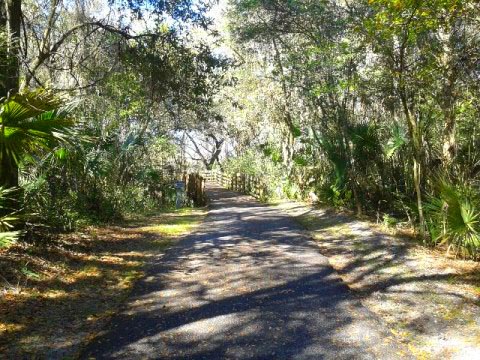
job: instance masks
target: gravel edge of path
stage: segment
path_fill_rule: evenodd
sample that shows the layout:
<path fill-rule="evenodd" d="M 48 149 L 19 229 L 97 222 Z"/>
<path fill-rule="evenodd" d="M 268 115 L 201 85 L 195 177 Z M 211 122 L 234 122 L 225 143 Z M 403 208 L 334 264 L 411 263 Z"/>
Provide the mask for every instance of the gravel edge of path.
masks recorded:
<path fill-rule="evenodd" d="M 289 201 L 270 205 L 288 214 L 304 227 L 311 237 L 316 240 L 321 252 L 326 256 L 345 282 L 357 295 L 364 306 L 389 324 L 391 332 L 398 336 L 417 359 L 480 359 L 480 264 L 472 261 L 458 260 L 447 258 L 443 253 L 422 247 L 410 240 L 387 233 L 374 224 L 343 214 L 337 213 L 330 209 L 322 209 L 302 202 Z"/>

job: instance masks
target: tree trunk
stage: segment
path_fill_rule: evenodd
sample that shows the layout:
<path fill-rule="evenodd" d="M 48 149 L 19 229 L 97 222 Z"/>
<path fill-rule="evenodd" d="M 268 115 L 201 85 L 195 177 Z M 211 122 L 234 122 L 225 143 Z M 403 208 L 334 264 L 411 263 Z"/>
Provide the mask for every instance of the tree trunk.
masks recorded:
<path fill-rule="evenodd" d="M 400 86 L 400 97 L 404 113 L 408 126 L 410 139 L 412 143 L 413 157 L 413 177 L 416 196 L 420 229 L 420 234 L 424 242 L 426 241 L 425 235 L 425 222 L 421 189 L 421 177 L 422 151 L 421 136 L 419 128 L 415 120 L 412 116 L 408 107 L 406 92 L 404 88 Z"/>
<path fill-rule="evenodd" d="M 0 156 L 0 163 L 1 167 L 0 176 L 0 186 L 5 188 L 14 187 L 18 186 L 18 167 L 14 160 L 6 152 L 5 148 L 2 145 Z"/>
<path fill-rule="evenodd" d="M 288 130 L 287 139 L 282 145 L 283 160 L 284 166 L 287 168 L 289 176 L 292 168 L 292 163 L 294 151 L 293 150 L 295 142 L 295 135 L 296 129 L 290 109 L 291 95 L 286 79 L 284 67 L 281 59 L 281 55 L 280 50 L 278 47 L 276 39 L 273 36 L 272 40 L 272 44 L 275 52 L 274 58 L 277 64 L 278 68 L 280 72 L 280 78 L 284 100 L 283 109 L 284 115 L 282 118 L 287 126 Z"/>
<path fill-rule="evenodd" d="M 0 26 L 7 36 L 5 47 L 2 51 L 3 58 L 2 60 L 2 68 L 3 76 L 0 82 L 0 98 L 5 98 L 10 97 L 18 92 L 20 63 L 19 62 L 19 42 L 21 18 L 21 0 L 0 0 Z M 4 137 L 4 128 L 2 123 L 0 143 L 0 186 L 7 187 L 13 187 L 18 186 L 18 167 L 13 158 L 9 155 L 1 141 Z"/>
<path fill-rule="evenodd" d="M 444 120 L 442 155 L 442 164 L 445 171 L 449 169 L 453 161 L 456 154 L 456 142 L 455 135 L 456 115 L 455 110 L 456 102 L 458 97 L 457 84 L 459 65 L 464 62 L 461 59 L 462 55 L 458 49 L 458 43 L 462 42 L 466 32 L 462 28 L 461 22 L 452 19 L 457 19 L 459 9 L 455 7 L 451 15 L 452 22 L 451 27 L 447 32 L 440 31 L 439 35 L 442 45 L 443 51 L 440 59 L 440 63 L 443 68 L 444 76 L 442 95 L 440 98 L 440 105 L 442 109 Z"/>
<path fill-rule="evenodd" d="M 221 153 L 223 144 L 225 140 L 223 139 L 218 140 L 214 134 L 208 134 L 207 136 L 213 139 L 215 144 L 215 147 L 208 158 L 204 156 L 200 148 L 194 139 L 190 134 L 186 133 L 186 135 L 190 140 L 194 146 L 195 150 L 200 157 L 206 169 L 207 170 L 211 170 L 215 162 L 219 163 L 219 157 Z"/>
<path fill-rule="evenodd" d="M 8 52 L 7 29 L 7 16 L 5 0 L 0 0 L 0 99 L 7 97 L 6 85 L 7 87 L 8 67 Z"/>
<path fill-rule="evenodd" d="M 443 165 L 445 169 L 448 169 L 452 162 L 455 156 L 456 150 L 455 124 L 455 117 L 450 111 L 445 114 L 445 120 L 443 138 L 443 146 L 442 150 L 443 160 Z"/>
<path fill-rule="evenodd" d="M 6 35 L 5 41 L 1 45 L 1 60 L 0 95 L 0 99 L 5 99 L 14 95 L 18 92 L 20 64 L 19 58 L 20 52 L 21 2 L 22 0 L 0 0 L 0 31 Z M 4 125 L 2 122 L 0 129 L 0 186 L 7 188 L 17 187 L 19 183 L 18 166 L 15 160 L 6 150 L 4 140 Z M 21 208 L 20 201 L 22 195 L 20 191 L 13 196 L 16 198 L 4 204 L 3 215 L 10 210 L 18 210 Z"/>
<path fill-rule="evenodd" d="M 422 141 L 421 130 L 417 123 L 416 119 L 413 117 L 409 108 L 407 90 L 404 77 L 405 73 L 405 67 L 406 47 L 408 36 L 408 26 L 401 45 L 399 51 L 398 85 L 397 89 L 400 97 L 402 108 L 408 128 L 408 133 L 412 144 L 413 156 L 413 177 L 415 193 L 416 193 L 417 207 L 420 229 L 420 234 L 424 243 L 426 242 L 425 225 L 425 219 L 423 209 L 423 205 L 421 187 L 421 177 L 422 175 L 421 168 L 423 156 L 422 151 Z"/>
<path fill-rule="evenodd" d="M 3 144 L 1 144 L 0 153 L 0 187 L 5 188 L 13 188 L 18 187 L 18 167 L 15 161 L 7 154 Z M 8 199 L 1 204 L 3 208 L 0 208 L 0 216 L 4 216 L 8 214 L 13 211 L 17 211 L 21 209 L 22 192 L 18 189 L 10 196 L 12 197 Z"/>
<path fill-rule="evenodd" d="M 448 169 L 454 159 L 456 151 L 456 146 L 455 127 L 456 123 L 455 106 L 455 97 L 454 90 L 456 78 L 456 73 L 454 69 L 452 69 L 448 72 L 447 81 L 444 90 L 444 100 L 442 108 L 444 116 L 443 142 L 442 153 L 444 169 Z"/>
<path fill-rule="evenodd" d="M 6 31 L 6 44 L 1 45 L 7 47 L 2 52 L 4 56 L 2 60 L 2 80 L 0 83 L 0 98 L 5 98 L 13 95 L 18 92 L 20 63 L 19 60 L 20 37 L 21 15 L 21 0 L 0 0 L 0 26 L 5 33 Z"/>

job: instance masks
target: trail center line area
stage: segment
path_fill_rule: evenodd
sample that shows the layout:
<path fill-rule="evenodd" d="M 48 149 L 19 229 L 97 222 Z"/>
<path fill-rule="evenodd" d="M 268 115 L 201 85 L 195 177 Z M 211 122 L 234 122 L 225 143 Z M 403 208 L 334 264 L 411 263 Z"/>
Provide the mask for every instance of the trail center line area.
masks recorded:
<path fill-rule="evenodd" d="M 172 247 L 150 267 L 145 278 L 139 281 L 125 307 L 113 320 L 105 332 L 85 348 L 82 358 L 115 359 L 336 359 L 389 359 L 410 357 L 381 321 L 366 309 L 341 280 L 313 241 L 292 218 L 278 210 L 258 202 L 252 198 L 210 185 L 208 192 L 211 203 L 209 213 L 204 223 L 193 233 Z"/>

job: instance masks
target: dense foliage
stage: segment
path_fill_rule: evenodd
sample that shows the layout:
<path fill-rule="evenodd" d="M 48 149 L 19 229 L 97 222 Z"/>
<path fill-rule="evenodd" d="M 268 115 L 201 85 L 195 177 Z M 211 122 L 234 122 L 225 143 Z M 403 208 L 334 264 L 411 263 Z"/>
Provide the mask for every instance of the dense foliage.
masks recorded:
<path fill-rule="evenodd" d="M 1 197 L 0 229 L 2 245 L 11 242 L 21 233 L 14 228 L 24 229 L 29 236 L 39 234 L 44 238 L 45 232 L 73 230 L 80 224 L 113 220 L 127 213 L 136 213 L 172 205 L 174 201 L 173 181 L 185 167 L 185 160 L 178 142 L 178 132 L 208 120 L 213 96 L 222 84 L 227 61 L 213 52 L 205 39 L 210 33 L 210 20 L 205 14 L 210 4 L 199 6 L 187 1 L 136 2 L 42 1 L 14 0 L 3 4 L 0 14 L 2 61 L 2 78 L 0 84 L 2 100 L 0 115 Z"/>
<path fill-rule="evenodd" d="M 477 256 L 479 248 L 479 153 L 478 119 L 480 40 L 478 17 L 480 10 L 477 2 L 452 0 L 432 1 L 337 1 L 333 0 L 309 1 L 232 0 L 229 14 L 234 46 L 243 59 L 238 75 L 240 86 L 257 90 L 255 94 L 243 92 L 245 106 L 236 112 L 249 113 L 261 127 L 248 134 L 250 144 L 255 144 L 260 155 L 269 147 L 272 161 L 277 164 L 281 160 L 284 178 L 296 184 L 305 197 L 311 190 L 323 201 L 336 206 L 350 207 L 358 213 L 369 213 L 409 220 L 416 226 L 423 238 L 435 244 L 444 243 L 471 256 Z M 256 72 L 256 79 L 244 74 L 247 70 Z"/>
<path fill-rule="evenodd" d="M 82 223 L 113 220 L 128 212 L 137 212 L 171 204 L 173 197 L 172 179 L 188 168 L 198 170 L 219 168 L 231 173 L 241 172 L 265 178 L 271 196 L 309 197 L 334 206 L 354 209 L 357 213 L 409 222 L 427 244 L 444 244 L 465 256 L 478 257 L 480 224 L 478 107 L 480 50 L 479 4 L 472 0 L 397 1 L 377 0 L 232 0 L 219 4 L 227 9 L 222 19 L 208 17 L 213 2 L 169 1 L 54 1 L 8 0 L 0 13 L 0 94 L 2 101 L 0 144 L 1 156 L 0 186 L 15 194 L 2 202 L 1 216 L 26 218 L 28 234 L 39 228 L 70 230 Z M 12 115 L 11 104 L 28 110 Z M 3 224 L 0 231 L 13 230 Z"/>

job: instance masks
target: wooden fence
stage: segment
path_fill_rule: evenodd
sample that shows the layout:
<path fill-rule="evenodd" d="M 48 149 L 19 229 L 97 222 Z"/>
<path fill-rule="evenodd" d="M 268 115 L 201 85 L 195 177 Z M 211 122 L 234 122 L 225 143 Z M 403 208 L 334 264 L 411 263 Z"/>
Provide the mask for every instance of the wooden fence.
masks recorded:
<path fill-rule="evenodd" d="M 258 177 L 246 174 L 238 173 L 231 175 L 218 170 L 211 170 L 203 173 L 204 178 L 208 181 L 215 183 L 225 188 L 254 196 L 259 199 L 265 199 L 267 195 L 267 187 L 264 181 Z"/>

